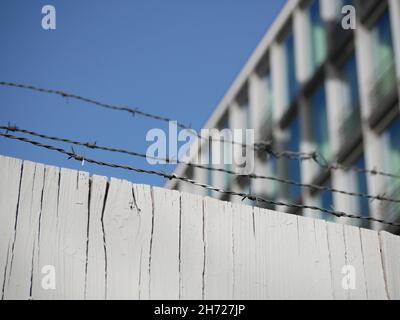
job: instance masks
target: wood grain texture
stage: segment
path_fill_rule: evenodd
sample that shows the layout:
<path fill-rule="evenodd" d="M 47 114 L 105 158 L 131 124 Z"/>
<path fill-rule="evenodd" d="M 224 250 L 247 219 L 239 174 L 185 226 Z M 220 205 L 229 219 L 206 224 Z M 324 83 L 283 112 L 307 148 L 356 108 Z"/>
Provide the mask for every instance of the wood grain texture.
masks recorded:
<path fill-rule="evenodd" d="M 233 299 L 248 300 L 256 298 L 256 291 L 252 289 L 257 285 L 256 263 L 255 230 L 253 211 L 252 207 L 239 204 L 232 204 L 233 232 L 232 231 L 233 240 Z"/>
<path fill-rule="evenodd" d="M 88 228 L 88 238 L 86 276 L 85 297 L 86 299 L 95 300 L 104 299 L 106 296 L 106 254 L 103 230 L 103 209 L 105 205 L 106 197 L 108 189 L 108 182 L 106 177 L 96 176 L 96 175 L 92 177 L 90 185 Z"/>
<path fill-rule="evenodd" d="M 56 280 L 56 290 L 47 290 L 42 287 L 43 275 L 42 270 L 47 266 L 53 266 L 57 271 L 59 248 L 57 247 L 58 243 L 58 219 L 59 197 L 59 189 L 61 176 L 60 169 L 49 166 L 45 166 L 44 177 L 45 177 L 42 195 L 41 207 L 39 221 L 39 229 L 37 239 L 38 244 L 35 251 L 32 284 L 32 298 L 36 300 L 47 299 L 54 299 L 59 297 L 62 293 L 57 286 L 57 277 Z M 62 276 L 62 273 L 57 276 Z"/>
<path fill-rule="evenodd" d="M 298 239 L 299 249 L 296 263 L 299 275 L 298 277 L 297 288 L 302 288 L 297 293 L 298 299 L 333 299 L 331 271 L 329 256 L 326 222 L 322 220 L 300 217 L 298 217 Z"/>
<path fill-rule="evenodd" d="M 234 260 L 233 235 L 233 219 L 232 204 L 227 202 L 223 202 L 210 198 L 205 198 L 204 201 L 205 254 L 204 285 L 204 298 L 208 300 L 221 299 L 233 299 L 234 285 L 234 270 L 233 266 Z"/>
<path fill-rule="evenodd" d="M 60 299 L 84 299 L 85 290 L 87 253 L 87 234 L 89 210 L 88 197 L 89 199 L 89 174 L 68 169 L 61 169 L 60 177 L 60 184 L 57 217 L 57 262 L 56 270 L 58 291 Z"/>
<path fill-rule="evenodd" d="M 44 173 L 44 166 L 26 161 L 25 160 L 22 175 L 19 201 L 18 206 L 18 222 L 16 226 L 15 239 L 13 244 L 12 263 L 10 273 L 6 275 L 6 283 L 4 295 L 5 299 L 30 299 L 32 294 L 31 290 L 34 255 L 37 244 L 37 239 L 39 228 L 39 222 L 41 206 L 41 196 L 43 191 Z"/>
<path fill-rule="evenodd" d="M 202 299 L 203 295 L 203 282 L 204 260 L 204 246 L 203 221 L 204 217 L 203 210 L 203 199 L 201 196 L 184 193 L 181 194 L 181 209 L 180 250 L 181 254 L 180 259 L 180 299 Z"/>
<path fill-rule="evenodd" d="M 181 215 L 180 196 L 180 192 L 173 191 L 152 187 L 153 195 L 153 217 L 150 258 L 150 299 L 179 299 L 180 295 L 180 219 Z"/>
<path fill-rule="evenodd" d="M 139 274 L 137 261 L 139 256 L 138 245 L 138 236 L 140 232 L 140 222 L 141 218 L 134 194 L 133 185 L 127 181 L 116 179 L 111 179 L 106 202 L 103 219 L 104 227 L 104 237 L 106 268 L 106 299 L 139 299 Z"/>
<path fill-rule="evenodd" d="M 150 299 L 150 265 L 152 233 L 153 217 L 153 211 L 152 192 L 150 187 L 146 185 L 133 185 L 133 187 L 136 203 L 139 209 L 140 221 L 140 230 L 137 236 L 136 247 L 136 251 L 138 255 L 136 259 L 136 269 L 139 274 L 139 291 L 138 295 L 140 299 L 146 300 Z"/>
<path fill-rule="evenodd" d="M 387 300 L 388 298 L 383 267 L 382 260 L 379 236 L 377 232 L 365 229 L 360 229 L 361 237 L 362 252 L 364 259 L 364 263 L 365 277 L 367 289 L 367 298 L 374 300 Z"/>
<path fill-rule="evenodd" d="M 15 227 L 18 213 L 17 211 L 20 192 L 20 186 L 23 170 L 23 166 L 22 161 L 16 159 L 0 156 L 0 275 L 1 297 L 4 298 L 6 283 L 8 276 L 11 272 L 11 263 L 13 255 L 13 248 L 15 233 Z"/>
<path fill-rule="evenodd" d="M 381 246 L 382 254 L 382 259 L 384 270 L 384 275 L 386 284 L 387 292 L 389 298 L 395 300 L 400 300 L 400 237 L 391 234 L 386 232 L 381 231 L 379 234 Z"/>
<path fill-rule="evenodd" d="M 0 156 L 0 281 L 1 299 L 245 299 L 400 299 L 400 238 L 386 232 L 380 232 L 272 211 L 164 189 L 135 184 L 123 180 L 98 176 L 89 177 L 88 173 L 67 169 L 62 169 Z M 355 287 L 346 289 L 343 281 L 346 275 L 342 268 L 352 266 L 355 272 Z M 55 270 L 55 288 L 48 288 L 45 281 L 49 266 Z"/>

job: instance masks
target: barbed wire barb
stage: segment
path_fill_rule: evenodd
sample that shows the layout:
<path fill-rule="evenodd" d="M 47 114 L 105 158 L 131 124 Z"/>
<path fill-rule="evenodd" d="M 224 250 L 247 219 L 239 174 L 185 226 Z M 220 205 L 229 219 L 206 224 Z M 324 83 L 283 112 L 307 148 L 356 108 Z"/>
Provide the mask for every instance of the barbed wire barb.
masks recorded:
<path fill-rule="evenodd" d="M 257 151 L 264 151 L 274 157 L 300 161 L 311 160 L 326 170 L 335 170 L 352 171 L 365 174 L 378 175 L 390 178 L 400 179 L 400 174 L 388 173 L 374 169 L 367 169 L 350 166 L 346 166 L 336 163 L 329 164 L 323 156 L 317 152 L 310 152 L 312 153 L 293 151 L 273 151 L 271 142 L 260 141 L 251 145 L 244 144 L 237 141 L 210 138 L 209 136 L 205 137 L 198 133 L 193 129 L 173 119 L 149 113 L 134 107 L 123 107 L 98 101 L 96 100 L 60 90 L 49 89 L 41 88 L 31 85 L 12 82 L 0 81 L 0 86 L 11 87 L 30 90 L 42 93 L 53 94 L 61 96 L 65 98 L 70 98 L 101 107 L 114 110 L 127 112 L 133 115 L 137 114 L 155 120 L 166 122 L 175 122 L 178 128 L 186 130 L 192 133 L 200 139 L 206 140 L 210 140 L 211 142 L 228 143 L 241 146 L 244 148 L 251 148 Z M 321 162 L 321 156 L 324 160 L 325 164 Z"/>
<path fill-rule="evenodd" d="M 165 162 L 165 164 L 170 163 L 184 164 L 193 167 L 201 169 L 229 174 L 241 178 L 258 179 L 269 180 L 290 185 L 294 185 L 300 187 L 308 188 L 312 190 L 317 190 L 325 192 L 333 192 L 355 197 L 360 197 L 372 200 L 386 201 L 391 202 L 400 203 L 400 199 L 392 199 L 381 194 L 376 196 L 362 193 L 346 191 L 321 185 L 303 183 L 287 179 L 270 176 L 258 175 L 253 173 L 247 174 L 221 168 L 217 168 L 178 160 L 176 157 L 172 158 L 168 158 L 154 157 L 146 154 L 124 149 L 120 149 L 97 145 L 97 142 L 85 142 L 77 141 L 66 138 L 62 138 L 43 134 L 19 128 L 16 126 L 9 127 L 5 126 L 0 126 L 0 129 L 5 129 L 8 131 L 18 132 L 49 140 L 71 144 L 88 148 L 129 155 L 143 158 L 156 160 Z M 76 155 L 74 150 L 72 147 L 72 153 Z"/>
<path fill-rule="evenodd" d="M 236 196 L 249 199 L 249 200 L 262 202 L 278 206 L 282 206 L 290 208 L 301 209 L 301 210 L 306 209 L 314 211 L 318 211 L 332 215 L 339 218 L 349 218 L 381 223 L 387 225 L 399 227 L 400 223 L 390 222 L 380 219 L 368 216 L 360 216 L 339 211 L 336 211 L 315 206 L 289 203 L 262 198 L 251 194 L 226 190 L 195 181 L 195 180 L 184 177 L 155 170 L 149 170 L 125 165 L 121 165 L 93 159 L 87 158 L 84 160 L 89 163 L 113 168 L 117 168 L 140 173 L 144 173 L 181 181 L 212 191 L 232 196 Z M 80 156 L 73 152 L 66 151 L 65 149 L 41 143 L 37 141 L 31 140 L 24 137 L 18 137 L 13 135 L 0 133 L 2 137 L 31 144 L 35 146 L 58 152 L 74 159 L 81 160 Z"/>

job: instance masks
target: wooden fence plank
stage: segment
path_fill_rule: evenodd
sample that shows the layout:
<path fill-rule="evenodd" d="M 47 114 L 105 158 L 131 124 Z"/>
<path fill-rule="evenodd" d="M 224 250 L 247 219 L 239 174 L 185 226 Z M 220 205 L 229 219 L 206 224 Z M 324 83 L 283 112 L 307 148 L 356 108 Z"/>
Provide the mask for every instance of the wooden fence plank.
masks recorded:
<path fill-rule="evenodd" d="M 347 225 L 344 225 L 344 231 L 346 250 L 346 264 L 355 267 L 356 285 L 355 289 L 347 290 L 349 294 L 349 299 L 367 299 L 367 292 L 365 275 L 364 264 L 364 259 L 362 251 L 361 241 L 360 230 L 359 228 Z M 344 275 L 341 276 L 344 277 Z"/>
<path fill-rule="evenodd" d="M 57 277 L 64 277 L 60 269 L 57 269 L 59 249 L 57 245 L 58 239 L 57 229 L 58 223 L 59 192 L 60 176 L 60 171 L 58 168 L 50 166 L 45 166 L 44 177 L 44 182 L 39 222 L 39 230 L 37 240 L 38 245 L 36 247 L 34 261 L 32 287 L 32 298 L 36 300 L 47 299 L 54 299 L 60 296 L 56 293 L 61 289 L 57 284 Z M 46 266 L 52 266 L 60 272 L 56 273 L 56 290 L 50 289 L 42 285 L 45 276 L 47 275 L 41 272 L 45 270 Z"/>
<path fill-rule="evenodd" d="M 267 211 L 256 206 L 253 210 L 254 223 L 255 229 L 255 272 L 257 281 L 253 289 L 254 291 L 255 299 L 266 299 L 270 298 L 269 294 L 269 279 L 271 278 L 270 273 L 269 260 L 267 254 L 269 251 L 269 247 L 270 243 L 268 241 L 266 228 L 267 222 Z"/>
<path fill-rule="evenodd" d="M 104 224 L 104 233 L 106 252 L 106 287 L 107 299 L 139 299 L 139 275 L 136 262 L 138 257 L 136 248 L 137 238 L 140 228 L 140 217 L 135 198 L 134 193 L 133 185 L 129 182 L 117 179 L 111 179 L 107 197 L 103 220 Z"/>
<path fill-rule="evenodd" d="M 265 217 L 264 230 L 268 246 L 266 252 L 268 264 L 268 281 L 267 295 L 269 299 L 296 299 L 298 296 L 299 288 L 296 287 L 297 277 L 297 267 L 298 241 L 298 229 L 297 216 L 281 214 L 267 210 L 261 210 Z"/>
<path fill-rule="evenodd" d="M 153 223 L 151 249 L 150 274 L 150 299 L 179 299 L 180 264 L 179 262 L 180 252 L 179 238 L 180 230 L 180 193 L 176 191 L 167 190 L 160 188 L 152 188 L 153 192 Z"/>
<path fill-rule="evenodd" d="M 220 299 L 232 299 L 234 287 L 233 260 L 233 239 L 232 234 L 233 230 L 232 219 L 232 203 L 222 202 L 209 198 L 204 198 L 205 229 L 205 244 L 206 248 L 205 253 L 204 294 L 204 298 L 209 300 Z"/>
<path fill-rule="evenodd" d="M 234 282 L 233 299 L 241 299 L 245 300 L 254 299 L 256 295 L 255 288 L 257 281 L 256 275 L 255 238 L 255 228 L 253 216 L 253 208 L 249 206 L 238 204 L 232 204 L 233 226 L 233 270 Z"/>
<path fill-rule="evenodd" d="M 328 241 L 331 266 L 331 273 L 333 292 L 333 298 L 339 300 L 349 299 L 349 292 L 343 288 L 342 284 L 343 276 L 342 271 L 343 267 L 347 264 L 346 257 L 346 249 L 343 225 L 330 222 L 328 222 L 327 227 Z"/>
<path fill-rule="evenodd" d="M 151 189 L 148 185 L 133 185 L 137 207 L 139 208 L 139 232 L 136 238 L 135 245 L 135 251 L 136 255 L 135 262 L 135 268 L 139 275 L 139 287 L 138 298 L 144 300 L 150 299 L 150 250 L 152 229 L 153 217 L 153 209 Z"/>
<path fill-rule="evenodd" d="M 16 228 L 15 241 L 13 245 L 12 261 L 10 273 L 5 288 L 5 299 L 22 299 L 26 300 L 31 298 L 31 283 L 33 268 L 33 261 L 38 232 L 41 203 L 41 196 L 43 191 L 44 173 L 44 166 L 40 164 L 36 164 L 25 160 L 23 164 L 24 167 L 21 182 L 21 186 L 18 209 L 18 216 Z"/>
<path fill-rule="evenodd" d="M 183 193 L 181 195 L 181 237 L 180 241 L 181 251 L 181 258 L 180 275 L 181 273 L 180 285 L 181 299 L 191 299 L 195 300 L 202 299 L 203 295 L 203 281 L 204 259 L 203 218 L 203 199 L 201 196 Z"/>
<path fill-rule="evenodd" d="M 87 256 L 87 234 L 89 211 L 89 205 L 88 201 L 89 193 L 89 177 L 88 173 L 67 169 L 61 169 L 60 187 L 59 194 L 57 234 L 58 232 L 58 265 L 56 269 L 57 273 L 57 285 L 60 289 L 58 298 L 63 299 L 84 299 L 85 291 L 86 270 Z"/>
<path fill-rule="evenodd" d="M 19 195 L 20 182 L 23 169 L 21 160 L 0 156 L 0 287 L 0 297 L 4 299 L 4 292 L 6 284 L 7 275 L 10 271 L 10 266 L 12 254 L 15 230 L 14 230 L 17 217 L 17 211 Z"/>
<path fill-rule="evenodd" d="M 364 229 L 360 229 L 361 235 L 362 255 L 363 253 L 364 263 L 365 276 L 367 291 L 367 298 L 374 300 L 384 300 L 388 299 L 384 277 L 381 254 L 380 250 L 379 235 L 377 232 L 370 230 Z"/>
<path fill-rule="evenodd" d="M 379 234 L 380 238 L 383 265 L 384 269 L 384 273 L 388 295 L 389 298 L 395 300 L 400 300 L 400 237 L 389 234 L 391 233 L 381 231 Z"/>
<path fill-rule="evenodd" d="M 298 241 L 299 249 L 296 264 L 298 266 L 297 273 L 297 281 L 296 286 L 301 290 L 297 293 L 299 299 L 333 299 L 330 259 L 329 255 L 327 235 L 326 222 L 322 220 L 302 217 L 298 217 Z"/>
<path fill-rule="evenodd" d="M 105 299 L 106 295 L 105 287 L 106 285 L 106 263 L 105 248 L 103 232 L 103 211 L 105 204 L 106 193 L 108 186 L 108 179 L 105 177 L 94 175 L 92 178 L 90 186 L 90 203 L 89 218 L 88 241 L 88 248 L 86 278 L 85 298 L 93 300 Z"/>

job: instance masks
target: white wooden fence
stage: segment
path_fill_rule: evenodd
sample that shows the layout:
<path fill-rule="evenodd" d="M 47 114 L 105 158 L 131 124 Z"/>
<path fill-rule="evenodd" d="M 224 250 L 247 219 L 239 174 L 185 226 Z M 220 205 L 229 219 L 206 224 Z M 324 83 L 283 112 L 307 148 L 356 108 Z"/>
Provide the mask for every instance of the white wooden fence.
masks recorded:
<path fill-rule="evenodd" d="M 148 186 L 97 176 L 89 177 L 88 173 L 38 164 L 0 156 L 0 295 L 4 299 L 254 299 L 400 299 L 400 238 L 385 232 L 377 232 L 230 203 Z M 342 268 L 348 264 L 355 268 L 355 289 L 344 290 Z M 43 279 L 48 276 L 46 266 L 55 268 L 55 290 L 43 284 Z"/>

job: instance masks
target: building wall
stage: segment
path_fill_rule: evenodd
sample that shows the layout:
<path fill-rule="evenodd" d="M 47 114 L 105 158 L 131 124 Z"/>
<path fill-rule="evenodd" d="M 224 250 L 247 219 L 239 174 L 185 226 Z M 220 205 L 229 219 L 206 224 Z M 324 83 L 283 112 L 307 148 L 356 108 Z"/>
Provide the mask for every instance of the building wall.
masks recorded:
<path fill-rule="evenodd" d="M 392 129 L 392 135 L 387 133 L 392 121 L 399 121 L 400 67 L 400 3 L 396 0 L 381 1 L 367 0 L 360 7 L 355 0 L 357 23 L 355 31 L 346 31 L 340 28 L 342 16 L 340 12 L 342 6 L 353 1 L 331 0 L 320 0 L 306 1 L 290 0 L 242 70 L 208 122 L 205 127 L 216 127 L 222 117 L 229 117 L 229 128 L 243 128 L 243 112 L 238 101 L 243 94 L 248 97 L 251 126 L 256 132 L 256 141 L 273 140 L 273 149 L 312 152 L 317 149 L 325 155 L 326 160 L 348 166 L 362 165 L 366 168 L 398 174 L 399 166 L 393 165 L 395 161 L 400 162 L 400 140 L 396 145 L 397 128 Z M 353 171 L 336 170 L 324 171 L 313 161 L 304 161 L 298 164 L 281 158 L 271 166 L 272 158 L 261 154 L 256 160 L 255 173 L 290 179 L 294 177 L 302 182 L 323 185 L 347 191 L 377 195 L 383 194 L 390 197 L 400 199 L 400 191 L 397 180 L 367 173 L 364 177 Z M 298 189 L 282 184 L 278 184 L 279 190 L 275 195 L 276 184 L 267 180 L 252 180 L 250 184 L 234 179 L 228 186 L 231 190 L 249 192 L 286 202 L 320 206 L 361 215 L 368 215 L 395 220 L 400 217 L 400 207 L 393 204 L 381 201 L 365 202 L 354 197 L 338 194 L 314 193 L 306 188 Z M 198 190 L 171 181 L 167 187 L 198 193 Z M 387 40 L 388 30 L 392 33 L 393 59 L 388 59 Z M 269 71 L 273 90 L 267 94 L 264 76 Z M 356 74 L 357 87 L 346 87 L 346 79 L 354 81 L 351 74 Z M 272 101 L 272 123 L 266 112 L 266 103 Z M 298 214 L 326 217 L 313 211 L 305 210 Z M 209 183 L 223 180 L 220 173 L 214 173 Z M 289 173 L 298 165 L 301 169 L 300 177 Z M 351 103 L 358 89 L 358 109 Z M 386 13 L 390 20 L 389 30 L 382 19 Z M 182 165 L 176 170 L 183 175 L 187 169 Z M 380 224 L 362 225 L 378 229 L 382 228 Z M 392 140 L 392 153 L 386 148 Z M 380 36 L 376 29 L 378 24 L 382 27 Z M 286 92 L 288 86 L 293 88 L 291 95 Z M 277 207 L 278 210 L 288 211 L 287 207 Z M 354 65 L 348 62 L 354 54 Z M 367 182 L 365 188 L 361 183 L 364 178 Z M 220 197 L 219 193 L 212 193 L 213 197 Z M 381 39 L 379 48 L 375 39 Z M 393 60 L 394 64 L 387 66 L 389 60 Z M 328 137 L 329 147 L 323 138 Z M 294 60 L 294 65 L 289 60 L 290 55 Z M 299 123 L 297 128 L 294 119 L 298 119 Z M 231 201 L 242 201 L 233 197 Z M 290 70 L 295 70 L 292 77 Z M 293 85 L 294 76 L 297 84 Z"/>

